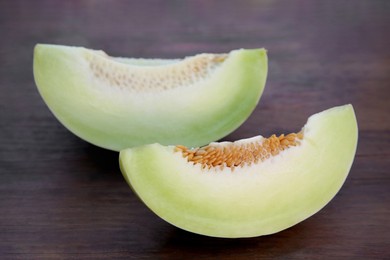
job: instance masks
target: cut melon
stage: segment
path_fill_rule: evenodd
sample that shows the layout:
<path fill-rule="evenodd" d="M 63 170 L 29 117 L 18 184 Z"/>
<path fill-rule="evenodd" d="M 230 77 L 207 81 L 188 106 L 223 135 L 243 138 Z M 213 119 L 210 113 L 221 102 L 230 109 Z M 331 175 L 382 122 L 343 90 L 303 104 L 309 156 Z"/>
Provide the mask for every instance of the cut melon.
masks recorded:
<path fill-rule="evenodd" d="M 117 151 L 126 148 L 156 142 L 167 145 L 182 144 L 193 147 L 203 145 L 216 140 L 230 133 L 243 123 L 256 106 L 263 91 L 267 74 L 267 57 L 265 49 L 235 50 L 227 54 L 201 54 L 186 58 L 169 60 L 155 59 L 113 58 L 102 52 L 84 48 L 55 45 L 37 44 L 34 53 L 34 77 L 40 93 L 47 105 L 62 124 L 79 137 L 98 146 Z"/>
<path fill-rule="evenodd" d="M 358 129 L 353 107 L 349 105 L 333 108 L 311 116 L 300 132 L 266 138 L 259 136 L 234 142 L 212 143 L 206 147 L 192 149 L 182 146 L 163 146 L 158 143 L 120 151 L 120 165 L 123 174 L 128 183 L 144 203 L 159 216 L 168 222 L 185 230 L 209 236 L 234 238 L 239 237 L 250 237 L 271 234 L 289 228 L 316 213 L 330 201 L 340 189 L 347 176 L 353 161 L 357 145 Z"/>

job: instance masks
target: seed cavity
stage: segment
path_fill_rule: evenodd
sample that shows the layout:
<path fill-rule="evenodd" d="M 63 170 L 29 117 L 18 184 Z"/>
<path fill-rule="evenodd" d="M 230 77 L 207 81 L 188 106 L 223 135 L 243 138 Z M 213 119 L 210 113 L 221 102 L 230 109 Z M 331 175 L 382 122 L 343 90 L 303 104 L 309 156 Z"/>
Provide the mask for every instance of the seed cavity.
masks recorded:
<path fill-rule="evenodd" d="M 228 56 L 227 54 L 201 54 L 194 56 L 185 58 L 181 60 L 173 60 L 149 59 L 123 58 L 117 58 L 111 57 L 103 52 L 92 51 L 85 54 L 86 59 L 89 65 L 90 70 L 94 78 L 105 85 L 122 90 L 139 93 L 165 91 L 171 89 L 192 85 L 200 81 L 205 79 L 209 76 L 225 61 Z"/>
<path fill-rule="evenodd" d="M 185 146 L 179 145 L 175 146 L 175 152 L 181 152 L 183 157 L 186 158 L 189 163 L 201 165 L 202 169 L 209 169 L 214 168 L 223 170 L 226 167 L 230 168 L 233 172 L 236 167 L 244 167 L 245 165 L 249 166 L 254 163 L 255 164 L 259 163 L 279 154 L 281 152 L 291 147 L 300 145 L 301 141 L 303 138 L 303 132 L 291 133 L 287 135 L 282 134 L 277 137 L 275 134 L 262 140 L 248 143 L 230 143 L 222 145 L 212 144 L 199 148 L 191 149 Z"/>

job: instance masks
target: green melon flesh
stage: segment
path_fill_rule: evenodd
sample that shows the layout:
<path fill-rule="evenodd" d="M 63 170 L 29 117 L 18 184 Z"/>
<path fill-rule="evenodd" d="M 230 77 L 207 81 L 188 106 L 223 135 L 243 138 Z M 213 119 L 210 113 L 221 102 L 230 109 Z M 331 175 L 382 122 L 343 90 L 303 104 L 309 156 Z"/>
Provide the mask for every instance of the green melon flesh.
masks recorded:
<path fill-rule="evenodd" d="M 250 237 L 271 234 L 288 228 L 304 220 L 320 210 L 334 197 L 344 183 L 353 161 L 357 145 L 358 129 L 353 107 L 348 105 L 333 108 L 311 116 L 302 130 L 304 136 L 299 146 L 292 146 L 275 156 L 250 166 L 236 167 L 233 172 L 228 166 L 222 170 L 216 168 L 204 169 L 198 164 L 189 163 L 173 146 L 163 146 L 159 144 L 152 144 L 120 151 L 120 165 L 123 174 L 128 183 L 144 203 L 159 216 L 168 222 L 185 230 L 209 236 L 234 238 L 239 237 Z M 242 143 L 263 140 L 261 135 L 253 138 L 236 141 Z M 227 143 L 219 143 L 223 146 Z"/>
<path fill-rule="evenodd" d="M 265 49 L 235 50 L 227 54 L 201 54 L 186 58 L 169 60 L 155 59 L 113 58 L 102 52 L 79 47 L 72 47 L 56 45 L 37 44 L 34 53 L 34 76 L 39 92 L 50 109 L 62 124 L 79 137 L 98 146 L 117 151 L 126 148 L 156 142 L 167 145 L 182 144 L 189 146 L 200 146 L 216 140 L 230 133 L 243 123 L 256 106 L 263 91 L 267 74 L 267 57 Z"/>

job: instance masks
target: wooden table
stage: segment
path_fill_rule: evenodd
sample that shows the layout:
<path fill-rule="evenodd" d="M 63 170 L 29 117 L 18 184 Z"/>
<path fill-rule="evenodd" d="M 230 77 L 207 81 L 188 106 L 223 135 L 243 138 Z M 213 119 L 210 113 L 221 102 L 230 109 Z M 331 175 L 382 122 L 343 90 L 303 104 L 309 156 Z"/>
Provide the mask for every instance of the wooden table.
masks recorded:
<path fill-rule="evenodd" d="M 390 146 L 390 1 L 364 1 L 312 1 L 308 0 L 288 1 L 251 0 L 237 1 L 0 1 L 0 259 L 109 259 L 113 258 L 138 259 L 390 259 L 390 154 L 387 150 Z M 266 88 L 260 103 L 248 121 L 223 140 L 234 140 L 260 134 L 283 133 L 300 130 L 309 115 L 337 105 L 352 103 L 356 111 L 360 133 L 358 151 L 348 179 L 340 192 L 322 211 L 305 221 L 287 230 L 273 235 L 247 239 L 220 239 L 201 236 L 182 231 L 161 220 L 144 206 L 126 184 L 119 170 L 117 153 L 101 149 L 80 140 L 63 127 L 51 114 L 37 92 L 32 73 L 32 59 L 33 47 L 37 42 L 84 46 L 107 51 L 110 55 L 144 57 L 181 57 L 203 52 L 223 52 L 237 48 L 266 47 L 269 51 L 269 75 Z"/>

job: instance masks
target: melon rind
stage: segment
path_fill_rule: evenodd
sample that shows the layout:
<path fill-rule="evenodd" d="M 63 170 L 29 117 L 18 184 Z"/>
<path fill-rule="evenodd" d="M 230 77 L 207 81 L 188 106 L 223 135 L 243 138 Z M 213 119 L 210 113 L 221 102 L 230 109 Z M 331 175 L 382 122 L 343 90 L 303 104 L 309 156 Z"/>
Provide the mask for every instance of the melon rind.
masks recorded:
<path fill-rule="evenodd" d="M 123 150 L 120 154 L 120 165 L 123 174 L 128 183 L 144 203 L 159 216 L 168 222 L 185 230 L 209 236 L 234 238 L 241 237 L 251 237 L 275 233 L 288 228 L 304 220 L 320 210 L 332 199 L 342 186 L 352 165 L 357 145 L 358 129 L 353 107 L 348 105 L 327 110 L 310 117 L 303 129 L 304 137 L 299 146 L 292 147 L 265 161 L 240 168 L 236 168 L 233 173 L 227 166 L 222 170 L 203 170 L 199 164 L 188 163 L 186 158 L 182 157 L 180 152 L 174 152 L 174 147 L 154 144 Z M 251 142 L 245 139 L 238 142 Z"/>
<path fill-rule="evenodd" d="M 219 139 L 233 131 L 244 122 L 254 109 L 258 102 L 263 91 L 267 74 L 267 55 L 265 49 L 255 49 L 249 50 L 243 49 L 231 51 L 226 59 L 210 76 L 192 85 L 155 92 L 135 93 L 97 83 L 85 57 L 89 55 L 95 55 L 99 52 L 80 47 L 72 47 L 56 45 L 37 44 L 34 51 L 34 76 L 39 92 L 49 108 L 61 123 L 72 132 L 83 139 L 98 146 L 117 151 L 122 149 L 156 142 L 166 145 L 184 144 L 190 147 L 200 146 Z M 107 62 L 113 66 L 133 66 L 134 71 L 141 71 L 147 75 L 148 71 L 159 69 L 163 66 L 171 66 L 169 61 L 166 65 L 162 60 L 156 60 L 157 66 L 133 65 L 125 63 L 132 61 L 121 58 L 112 58 Z M 140 60 L 140 63 L 153 64 L 153 60 L 149 62 Z"/>

